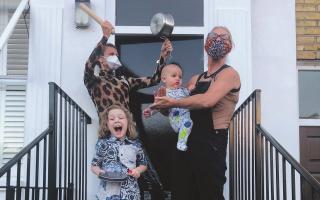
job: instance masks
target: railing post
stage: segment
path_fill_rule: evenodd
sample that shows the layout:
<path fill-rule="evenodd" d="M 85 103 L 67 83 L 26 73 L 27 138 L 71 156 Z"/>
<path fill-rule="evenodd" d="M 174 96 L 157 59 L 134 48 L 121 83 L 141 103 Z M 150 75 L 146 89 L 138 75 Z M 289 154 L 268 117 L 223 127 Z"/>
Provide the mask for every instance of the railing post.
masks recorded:
<path fill-rule="evenodd" d="M 261 90 L 256 90 L 255 95 L 255 123 L 256 125 L 260 125 L 261 123 Z"/>
<path fill-rule="evenodd" d="M 6 200 L 14 200 L 15 198 L 15 188 L 12 186 L 10 186 L 6 188 Z"/>
<path fill-rule="evenodd" d="M 255 124 L 254 129 L 255 141 L 255 188 L 256 200 L 260 200 L 263 199 L 262 196 L 262 185 L 261 178 L 262 174 L 261 170 L 262 164 L 261 145 L 261 135 L 257 130 L 257 125 L 258 127 L 261 123 L 261 90 L 256 90 L 254 98 L 254 112 Z"/>
<path fill-rule="evenodd" d="M 262 191 L 261 174 L 262 176 L 261 169 L 261 162 L 262 164 L 261 157 L 261 135 L 258 133 L 255 133 L 256 135 L 255 139 L 256 137 L 255 146 L 256 144 L 255 150 L 256 148 L 255 155 L 255 183 L 256 181 L 255 188 L 256 200 L 258 200 L 262 199 Z M 256 132 L 256 130 L 254 131 Z"/>
<path fill-rule="evenodd" d="M 74 193 L 73 188 L 73 183 L 69 183 L 68 185 L 67 192 L 67 200 L 72 200 L 73 198 L 73 191 Z"/>
<path fill-rule="evenodd" d="M 52 130 L 49 136 L 49 148 L 48 152 L 49 156 L 48 157 L 49 159 L 48 164 L 48 200 L 55 200 L 57 199 L 56 180 L 56 165 L 57 161 L 56 146 L 56 106 L 57 99 L 56 90 L 55 84 L 50 82 L 49 85 L 49 129 L 51 129 Z"/>
<path fill-rule="evenodd" d="M 234 133 L 235 135 L 234 126 L 234 121 L 232 118 L 230 125 L 229 131 L 230 135 L 229 146 L 229 199 L 232 200 L 234 199 L 234 144 Z"/>

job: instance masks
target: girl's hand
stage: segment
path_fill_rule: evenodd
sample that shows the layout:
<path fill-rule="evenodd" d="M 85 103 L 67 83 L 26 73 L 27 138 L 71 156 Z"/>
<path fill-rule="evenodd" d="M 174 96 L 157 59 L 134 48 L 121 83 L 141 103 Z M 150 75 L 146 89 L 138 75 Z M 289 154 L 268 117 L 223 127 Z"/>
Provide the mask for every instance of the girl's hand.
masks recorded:
<path fill-rule="evenodd" d="M 99 176 L 104 174 L 106 172 L 104 170 L 100 169 L 97 175 L 99 178 Z"/>
<path fill-rule="evenodd" d="M 135 168 L 136 169 L 129 169 L 128 171 L 128 175 L 129 175 L 137 179 L 139 178 L 141 174 L 140 171 Z"/>
<path fill-rule="evenodd" d="M 174 106 L 176 101 L 177 100 L 166 96 L 156 96 L 155 99 L 155 103 L 154 103 L 149 107 L 152 109 L 157 109 L 170 108 Z"/>
<path fill-rule="evenodd" d="M 98 176 L 102 173 L 104 173 L 104 169 L 103 171 L 99 166 L 91 166 L 91 170 L 94 174 Z"/>
<path fill-rule="evenodd" d="M 170 55 L 173 49 L 171 41 L 167 38 L 166 38 L 163 43 L 161 49 L 160 56 L 166 61 L 167 59 Z"/>
<path fill-rule="evenodd" d="M 101 24 L 101 27 L 103 32 L 103 36 L 109 38 L 109 37 L 111 34 L 113 29 L 114 29 L 112 24 L 108 21 L 107 20 L 105 21 Z"/>

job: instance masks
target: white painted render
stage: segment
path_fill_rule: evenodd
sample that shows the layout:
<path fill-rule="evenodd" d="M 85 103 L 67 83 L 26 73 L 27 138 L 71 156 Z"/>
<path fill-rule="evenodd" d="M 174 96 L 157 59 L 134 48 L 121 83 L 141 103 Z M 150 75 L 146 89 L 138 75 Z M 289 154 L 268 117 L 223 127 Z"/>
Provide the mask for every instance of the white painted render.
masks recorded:
<path fill-rule="evenodd" d="M 280 1 L 272 0 L 268 1 L 230 0 L 204 0 L 204 26 L 201 30 L 204 35 L 216 25 L 224 25 L 230 28 L 236 46 L 228 59 L 229 63 L 239 71 L 242 81 L 241 101 L 247 97 L 253 89 L 258 88 L 262 89 L 262 124 L 295 158 L 299 159 L 298 108 L 298 94 L 295 46 L 295 2 L 288 0 Z M 98 118 L 93 104 L 83 83 L 83 76 L 84 64 L 92 50 L 102 35 L 100 27 L 93 21 L 88 29 L 76 29 L 74 22 L 74 1 L 60 0 L 55 1 L 47 0 L 32 0 L 31 5 L 30 54 L 27 95 L 26 130 L 26 143 L 30 142 L 35 136 L 39 134 L 47 127 L 48 111 L 48 81 L 55 81 L 91 116 L 93 123 L 88 130 L 88 199 L 92 198 L 98 187 L 97 179 L 89 170 L 91 157 L 94 153 L 94 146 L 97 139 Z M 114 8 L 116 0 L 91 0 L 91 5 L 98 15 L 105 16 L 114 23 L 115 17 Z M 124 32 L 129 31 L 126 27 L 119 27 L 119 31 Z M 228 183 L 224 194 L 228 197 Z M 40 47 L 43 43 L 46 47 Z M 179 31 L 184 32 L 183 28 Z"/>
<path fill-rule="evenodd" d="M 252 1 L 252 55 L 253 75 L 253 86 L 262 90 L 262 125 L 299 161 L 299 138 L 298 121 L 299 117 L 298 112 L 298 86 L 296 62 L 296 38 L 295 15 L 295 2 L 290 0 L 279 1 L 273 0 L 268 1 Z"/>

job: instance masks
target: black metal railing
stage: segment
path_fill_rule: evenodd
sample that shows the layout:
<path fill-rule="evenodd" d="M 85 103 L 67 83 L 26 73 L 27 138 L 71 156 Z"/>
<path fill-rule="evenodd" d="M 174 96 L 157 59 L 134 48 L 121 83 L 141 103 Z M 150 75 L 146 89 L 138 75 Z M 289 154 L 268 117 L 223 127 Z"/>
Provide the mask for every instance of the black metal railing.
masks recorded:
<path fill-rule="evenodd" d="M 28 145 L 24 148 L 0 169 L 0 179 L 5 181 L 5 185 L 0 185 L 0 190 L 5 190 L 5 200 L 36 199 L 48 200 L 67 199 L 87 199 L 87 124 L 91 123 L 91 118 L 59 87 L 54 83 L 49 83 L 49 127 Z"/>
<path fill-rule="evenodd" d="M 285 200 L 289 199 L 320 200 L 320 185 L 315 178 L 292 157 L 265 129 L 261 125 L 261 90 L 255 90 L 235 112 L 230 125 L 229 165 L 230 175 L 230 199 L 233 200 L 277 200 L 281 199 Z"/>

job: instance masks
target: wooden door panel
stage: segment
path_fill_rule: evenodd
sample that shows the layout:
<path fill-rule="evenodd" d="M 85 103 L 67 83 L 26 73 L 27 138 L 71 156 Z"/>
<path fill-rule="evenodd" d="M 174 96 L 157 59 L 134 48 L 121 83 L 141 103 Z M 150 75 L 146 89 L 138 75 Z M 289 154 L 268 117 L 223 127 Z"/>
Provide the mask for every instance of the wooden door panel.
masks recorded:
<path fill-rule="evenodd" d="M 303 167 L 305 167 L 320 183 L 320 127 L 300 127 L 300 161 Z M 319 196 L 314 194 L 312 197 L 312 190 L 309 185 L 308 183 L 304 182 L 302 184 L 302 200 L 320 200 Z"/>

